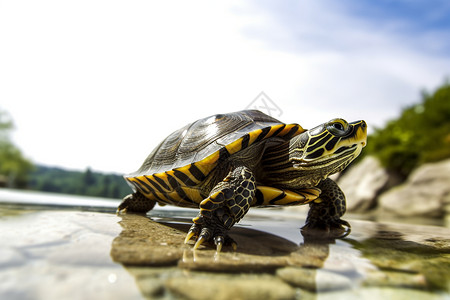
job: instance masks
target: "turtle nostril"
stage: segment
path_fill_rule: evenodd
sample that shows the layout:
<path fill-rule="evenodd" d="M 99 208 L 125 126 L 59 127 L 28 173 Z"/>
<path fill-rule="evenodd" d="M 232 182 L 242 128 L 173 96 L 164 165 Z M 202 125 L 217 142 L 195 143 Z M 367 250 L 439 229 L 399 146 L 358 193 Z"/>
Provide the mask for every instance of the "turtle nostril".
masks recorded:
<path fill-rule="evenodd" d="M 362 121 L 361 127 L 364 129 L 367 128 L 367 125 L 365 121 Z"/>

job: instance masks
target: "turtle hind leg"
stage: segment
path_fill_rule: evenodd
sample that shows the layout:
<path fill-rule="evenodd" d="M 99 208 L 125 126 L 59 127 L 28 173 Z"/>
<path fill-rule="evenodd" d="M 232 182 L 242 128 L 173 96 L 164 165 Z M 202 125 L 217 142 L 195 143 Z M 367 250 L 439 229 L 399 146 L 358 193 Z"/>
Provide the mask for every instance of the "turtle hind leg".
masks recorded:
<path fill-rule="evenodd" d="M 124 197 L 120 205 L 118 206 L 117 213 L 124 212 L 146 213 L 155 207 L 156 201 L 149 199 L 139 192 L 135 192 L 135 193 L 127 195 L 128 196 Z"/>
<path fill-rule="evenodd" d="M 318 198 L 310 203 L 310 208 L 305 225 L 301 230 L 303 236 L 314 239 L 331 238 L 344 238 L 350 233 L 351 227 L 347 221 L 341 219 L 346 210 L 346 202 L 344 193 L 333 180 L 327 178 L 320 183 L 317 187 L 321 189 L 322 192 Z"/>
<path fill-rule="evenodd" d="M 214 187 L 210 193 L 209 197 L 203 200 L 200 204 L 200 211 L 197 217 L 193 218 L 194 223 L 186 236 L 185 243 L 195 236 L 197 240 L 193 248 L 196 249 L 204 242 L 213 242 L 216 246 L 217 252 L 220 252 L 224 245 L 230 245 L 236 250 L 236 243 L 226 234 L 235 223 L 242 219 L 249 209 L 255 195 L 256 189 L 256 184 L 254 176 L 250 169 L 244 166 L 238 166 L 231 171 L 225 179 Z"/>

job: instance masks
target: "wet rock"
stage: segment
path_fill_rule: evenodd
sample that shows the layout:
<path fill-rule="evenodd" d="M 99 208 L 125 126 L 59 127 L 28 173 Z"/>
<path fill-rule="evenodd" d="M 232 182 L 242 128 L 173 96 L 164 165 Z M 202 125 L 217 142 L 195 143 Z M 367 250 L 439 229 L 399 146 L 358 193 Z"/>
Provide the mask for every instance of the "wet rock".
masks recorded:
<path fill-rule="evenodd" d="M 362 284 L 366 286 L 389 287 L 396 288 L 401 287 L 406 288 L 427 289 L 427 281 L 424 275 L 415 273 L 407 272 L 399 272 L 386 270 L 382 271 L 376 270 L 368 273 L 366 278 Z"/>
<path fill-rule="evenodd" d="M 297 268 L 291 267 L 288 267 L 277 270 L 276 275 L 286 282 L 293 286 L 305 289 L 311 291 L 318 292 L 338 290 L 351 288 L 352 284 L 351 279 L 345 276 L 324 270 L 319 269 Z"/>
<path fill-rule="evenodd" d="M 184 239 L 184 234 L 178 230 L 155 222 L 142 215 L 132 214 L 127 214 L 122 216 L 120 223 L 123 229 L 119 236 L 114 239 L 111 250 L 111 256 L 114 261 L 127 265 L 150 265 L 154 266 L 163 265 L 176 265 L 178 261 L 183 255 L 183 244 L 179 242 Z"/>
<path fill-rule="evenodd" d="M 164 224 L 153 221 L 142 215 L 128 214 L 123 216 L 120 223 L 123 228 L 122 233 L 113 241 L 111 255 L 114 261 L 127 265 L 146 266 L 177 265 L 185 269 L 221 272 L 252 272 L 256 271 L 267 272 L 286 266 L 297 266 L 320 267 L 328 254 L 322 247 L 316 247 L 308 245 L 301 247 L 283 238 L 263 232 L 240 227 L 232 228 L 230 235 L 238 243 L 238 251 L 234 252 L 230 249 L 225 249 L 220 254 L 216 253 L 215 248 L 211 245 L 203 245 L 196 251 L 192 250 L 192 244 L 184 245 L 184 239 L 190 224 Z"/>
<path fill-rule="evenodd" d="M 418 216 L 425 217 L 442 217 L 445 213 L 447 203 L 450 192 L 450 160 L 446 160 L 441 162 L 428 164 L 423 165 L 413 172 L 405 183 L 381 195 L 379 201 L 381 209 L 399 216 L 406 217 Z"/>
<path fill-rule="evenodd" d="M 347 210 L 354 212 L 364 212 L 376 206 L 376 198 L 380 193 L 391 186 L 399 183 L 399 179 L 386 171 L 375 157 L 371 156 L 367 157 L 338 178 L 338 184 L 346 196 L 347 200 Z"/>
<path fill-rule="evenodd" d="M 208 272 L 186 270 L 175 267 L 127 267 L 128 271 L 136 278 L 136 283 L 144 296 L 153 299 L 158 298 L 169 299 L 194 299 L 198 300 L 205 299 L 294 299 L 295 289 L 291 287 L 281 280 L 270 274 L 264 273 L 251 274 L 247 273 L 240 273 Z"/>
<path fill-rule="evenodd" d="M 295 299 L 296 290 L 279 279 L 269 275 L 256 275 L 232 276 L 206 274 L 202 276 L 199 275 L 170 278 L 166 281 L 166 286 L 171 293 L 184 299 L 203 300 L 215 299 L 219 300 L 236 299 L 248 300 L 273 299 Z"/>

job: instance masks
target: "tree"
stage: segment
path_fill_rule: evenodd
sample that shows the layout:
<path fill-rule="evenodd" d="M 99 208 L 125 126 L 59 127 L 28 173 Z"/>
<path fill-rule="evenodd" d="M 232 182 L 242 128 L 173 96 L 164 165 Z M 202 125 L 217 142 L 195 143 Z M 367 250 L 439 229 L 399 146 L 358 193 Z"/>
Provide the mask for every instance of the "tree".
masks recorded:
<path fill-rule="evenodd" d="M 33 164 L 23 156 L 20 150 L 10 141 L 9 134 L 13 127 L 13 122 L 9 115 L 0 109 L 0 178 L 6 181 L 3 185 L 10 187 L 25 188 L 28 181 L 28 174 L 33 168 Z"/>

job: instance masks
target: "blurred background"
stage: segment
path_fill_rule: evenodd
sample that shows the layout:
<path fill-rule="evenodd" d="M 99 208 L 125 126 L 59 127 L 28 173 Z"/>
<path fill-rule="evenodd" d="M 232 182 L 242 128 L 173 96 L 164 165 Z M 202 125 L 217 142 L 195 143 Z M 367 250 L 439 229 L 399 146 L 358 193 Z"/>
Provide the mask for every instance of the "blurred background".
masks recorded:
<path fill-rule="evenodd" d="M 450 156 L 450 88 L 448 80 L 450 73 L 450 2 L 443 0 L 418 1 L 358 0 L 331 1 L 192 1 L 5 1 L 0 0 L 0 186 L 120 198 L 129 191 L 119 175 L 136 170 L 150 152 L 165 136 L 188 123 L 209 115 L 256 107 L 285 122 L 299 123 L 305 128 L 310 128 L 336 117 L 342 117 L 350 121 L 363 119 L 368 122 L 371 136 L 364 155 L 375 155 L 383 167 L 404 181 L 413 170 L 426 163 L 444 160 Z"/>

